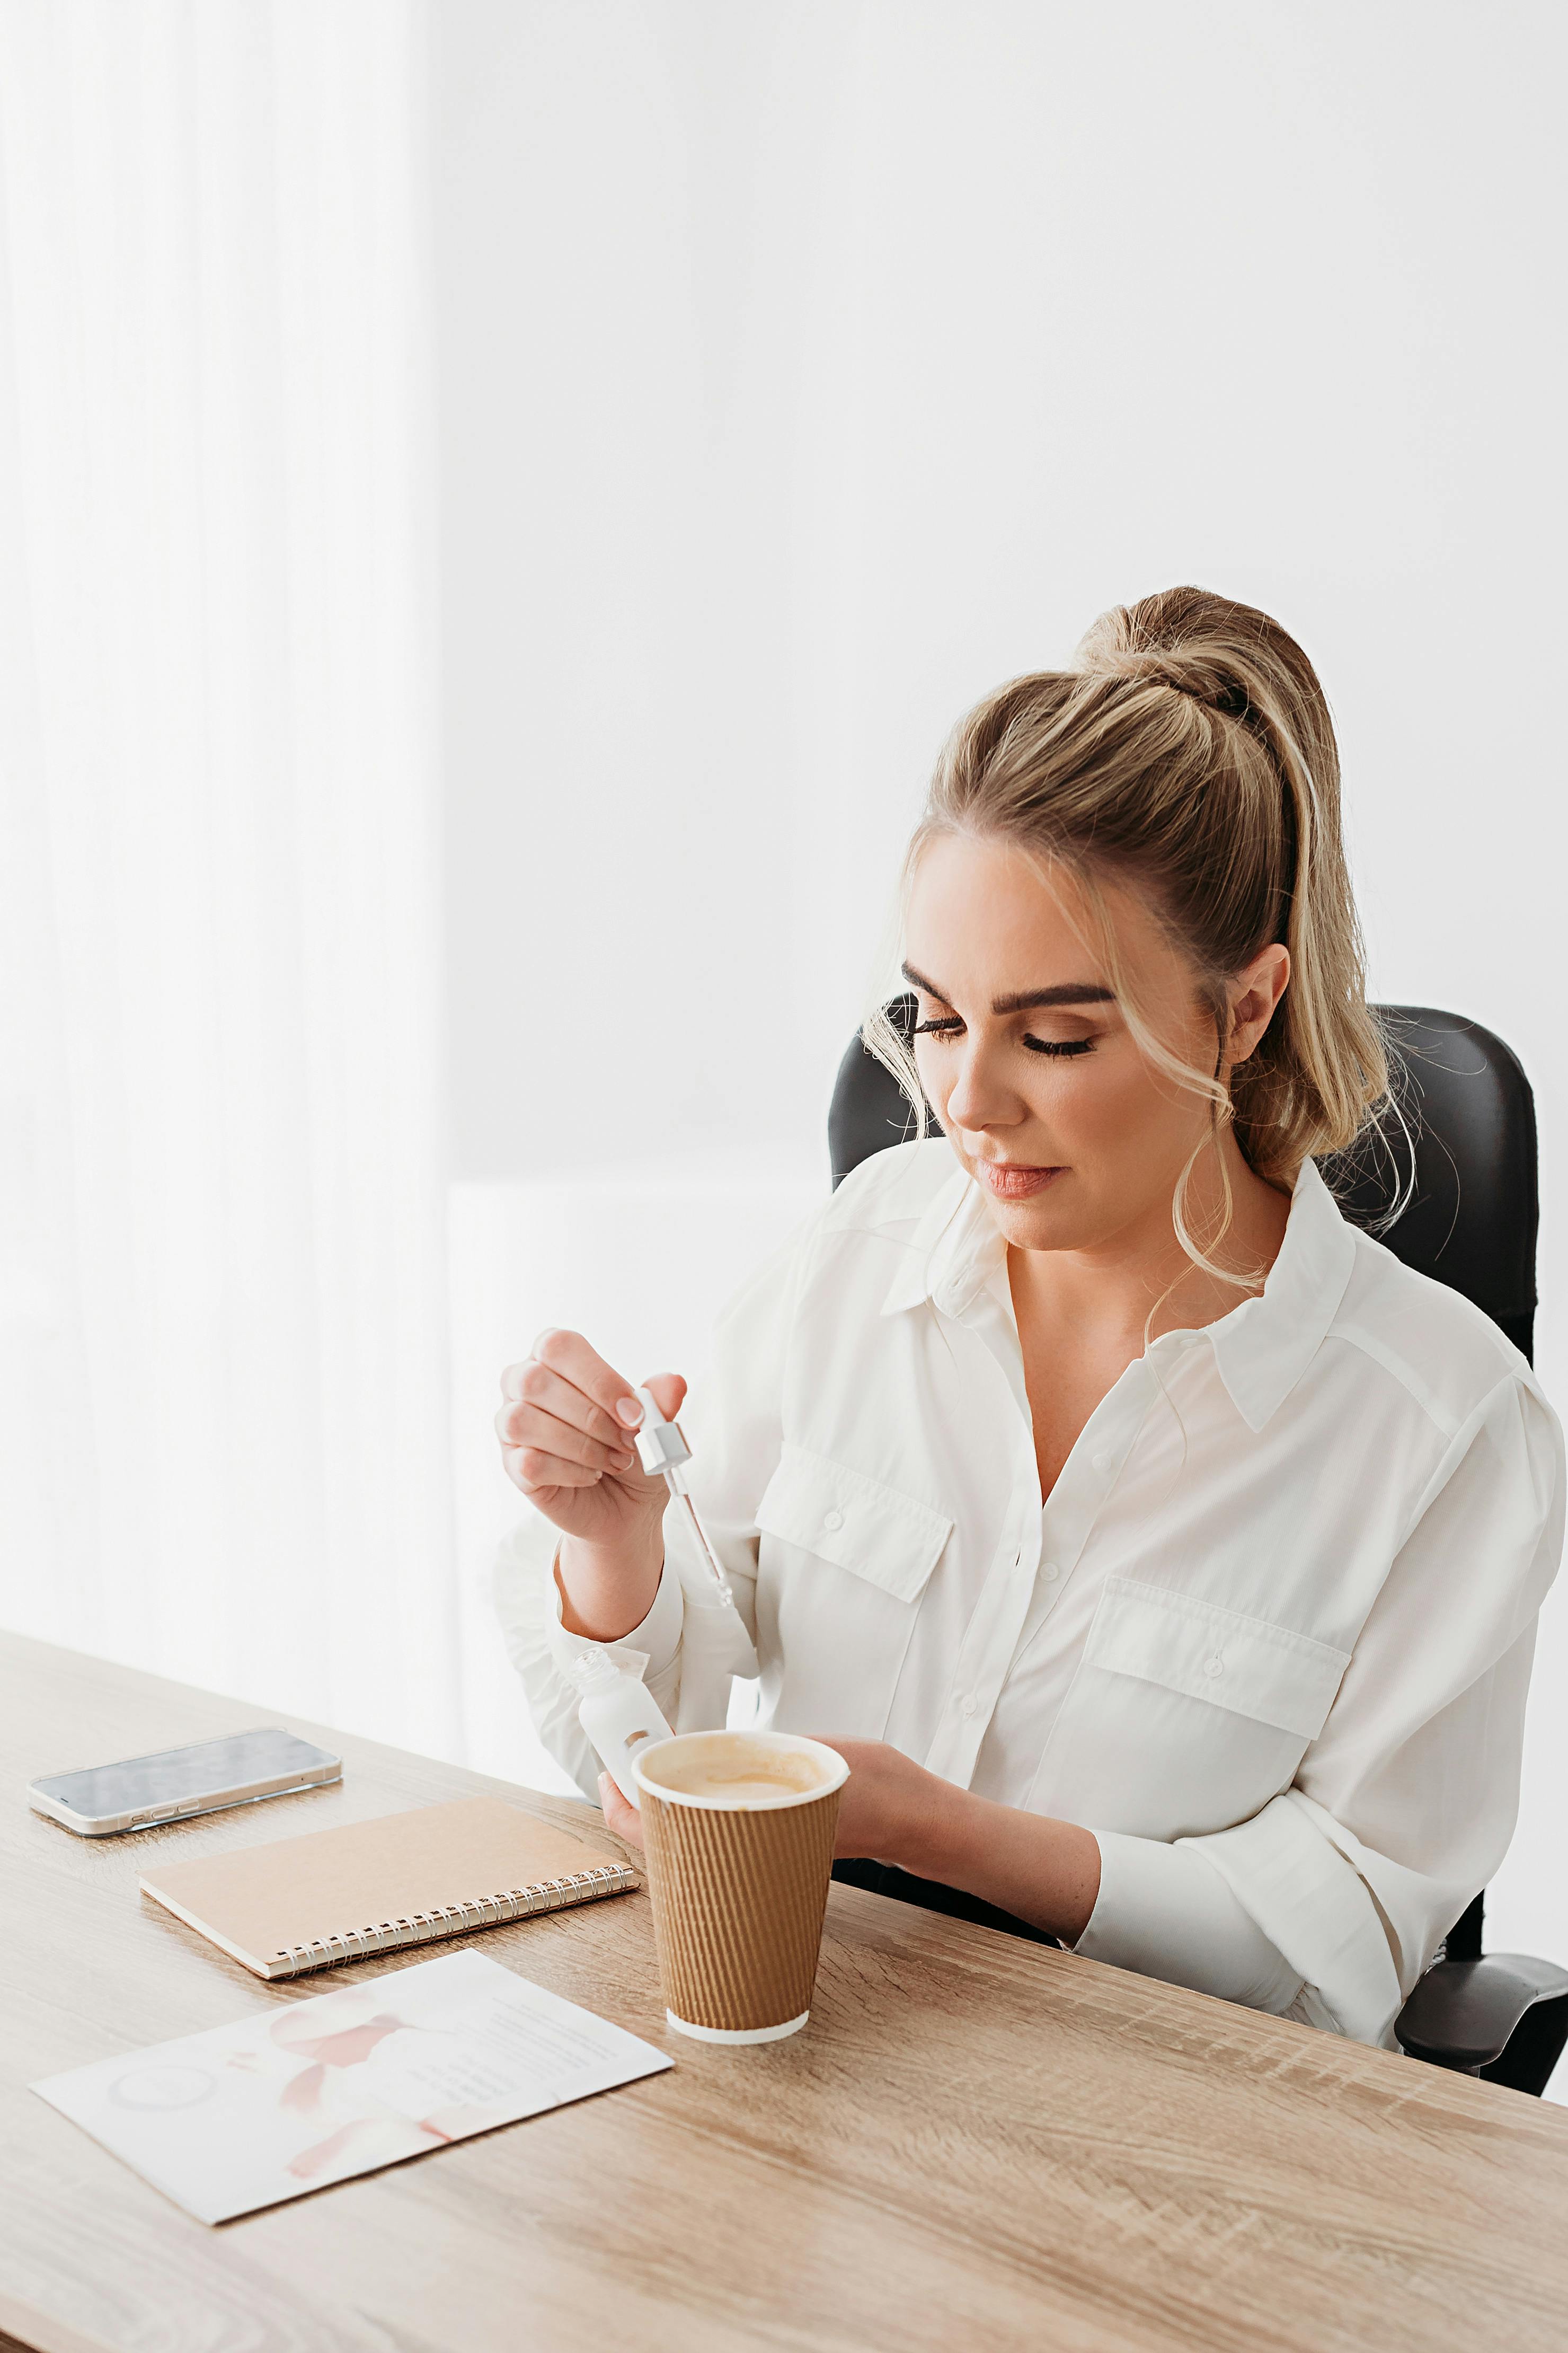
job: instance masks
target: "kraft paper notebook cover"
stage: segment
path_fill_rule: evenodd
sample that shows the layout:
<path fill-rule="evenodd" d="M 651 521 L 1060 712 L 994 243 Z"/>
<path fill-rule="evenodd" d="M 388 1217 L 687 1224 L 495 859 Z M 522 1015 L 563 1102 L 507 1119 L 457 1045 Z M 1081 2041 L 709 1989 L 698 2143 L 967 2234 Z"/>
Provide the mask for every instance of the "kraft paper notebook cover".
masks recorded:
<path fill-rule="evenodd" d="M 486 1797 L 451 1802 L 169 1865 L 142 1876 L 142 1890 L 263 1978 L 282 1978 L 629 1890 L 638 1882 L 619 1856 L 598 1850 L 498 1799 Z"/>

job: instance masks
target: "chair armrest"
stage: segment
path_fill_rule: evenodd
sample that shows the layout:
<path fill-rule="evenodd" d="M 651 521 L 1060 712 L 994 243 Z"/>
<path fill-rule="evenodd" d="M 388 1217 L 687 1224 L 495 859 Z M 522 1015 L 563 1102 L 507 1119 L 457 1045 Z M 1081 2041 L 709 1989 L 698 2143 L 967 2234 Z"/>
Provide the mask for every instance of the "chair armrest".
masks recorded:
<path fill-rule="evenodd" d="M 1395 2037 L 1407 2053 L 1431 2063 L 1472 2073 L 1497 2062 L 1528 2010 L 1540 2002 L 1568 1995 L 1568 1971 L 1544 1961 L 1519 1955 L 1489 1955 L 1476 1960 L 1437 1962 L 1421 1979 L 1395 2020 Z"/>

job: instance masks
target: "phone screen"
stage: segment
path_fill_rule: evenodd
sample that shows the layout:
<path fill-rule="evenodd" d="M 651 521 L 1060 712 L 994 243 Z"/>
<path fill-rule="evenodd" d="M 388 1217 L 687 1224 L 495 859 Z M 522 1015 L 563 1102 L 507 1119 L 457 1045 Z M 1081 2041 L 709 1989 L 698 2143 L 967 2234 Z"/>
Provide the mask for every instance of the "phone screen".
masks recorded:
<path fill-rule="evenodd" d="M 100 1819 L 240 1789 L 291 1773 L 303 1774 L 338 1761 L 330 1753 L 279 1728 L 261 1729 L 38 1780 L 32 1786 L 86 1819 Z"/>

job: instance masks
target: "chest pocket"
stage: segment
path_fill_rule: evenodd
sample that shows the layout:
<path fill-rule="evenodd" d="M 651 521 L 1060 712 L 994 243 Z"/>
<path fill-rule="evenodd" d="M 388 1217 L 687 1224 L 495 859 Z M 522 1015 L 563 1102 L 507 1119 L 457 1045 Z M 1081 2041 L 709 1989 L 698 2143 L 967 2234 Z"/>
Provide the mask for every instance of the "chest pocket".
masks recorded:
<path fill-rule="evenodd" d="M 1161 1838 L 1205 1833 L 1247 1818 L 1290 1784 L 1305 1749 L 1321 1733 L 1351 1654 L 1289 1629 L 1185 1594 L 1122 1578 L 1110 1578 L 1099 1603 L 1080 1665 L 1045 1753 L 1033 1805 L 1097 1828 Z"/>
<path fill-rule="evenodd" d="M 953 1522 L 923 1503 L 833 1460 L 789 1444 L 755 1514 L 760 1531 L 854 1574 L 903 1602 L 917 1601 L 952 1530 Z"/>
<path fill-rule="evenodd" d="M 837 1461 L 788 1444 L 754 1514 L 760 1533 L 757 1619 L 764 1694 L 775 1726 L 879 1738 L 918 1613 L 917 1606 L 952 1531 L 953 1521 L 926 1503 Z"/>
<path fill-rule="evenodd" d="M 1351 1655 L 1311 1638 L 1189 1596 L 1121 1578 L 1109 1579 L 1089 1635 L 1084 1662 L 1157 1684 L 1312 1741 L 1321 1731 Z"/>

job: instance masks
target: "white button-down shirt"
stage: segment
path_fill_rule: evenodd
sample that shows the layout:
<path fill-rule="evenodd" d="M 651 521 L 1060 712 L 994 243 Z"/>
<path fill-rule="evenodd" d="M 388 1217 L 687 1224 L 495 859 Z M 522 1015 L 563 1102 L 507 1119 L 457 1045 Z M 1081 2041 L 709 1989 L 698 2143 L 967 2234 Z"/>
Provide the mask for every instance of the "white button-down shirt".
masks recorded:
<path fill-rule="evenodd" d="M 724 1722 L 732 1675 L 760 1677 L 759 1723 L 783 1729 L 885 1740 L 960 1787 L 1092 1829 L 1101 1848 L 1101 1889 L 1079 1951 L 1379 2042 L 1453 1922 L 1498 1866 L 1512 1831 L 1534 1620 L 1562 1549 L 1563 1436 L 1524 1360 L 1480 1313 L 1348 1225 L 1309 1162 L 1264 1291 L 1203 1330 L 1167 1333 L 1126 1369 L 1091 1416 L 1043 1506 L 1004 1241 L 979 1191 L 939 1138 L 875 1155 L 742 1292 L 719 1326 L 712 1375 L 684 1412 L 694 1493 L 735 1588 L 726 1609 L 672 1514 L 664 1577 L 646 1621 L 612 1651 L 638 1672 L 681 1730 Z M 542 1738 L 587 1792 L 597 1778 L 561 1661 L 585 1645 L 563 1629 L 550 1567 L 556 1533 L 535 1516 L 504 1549 L 496 1584 L 501 1620 Z"/>

